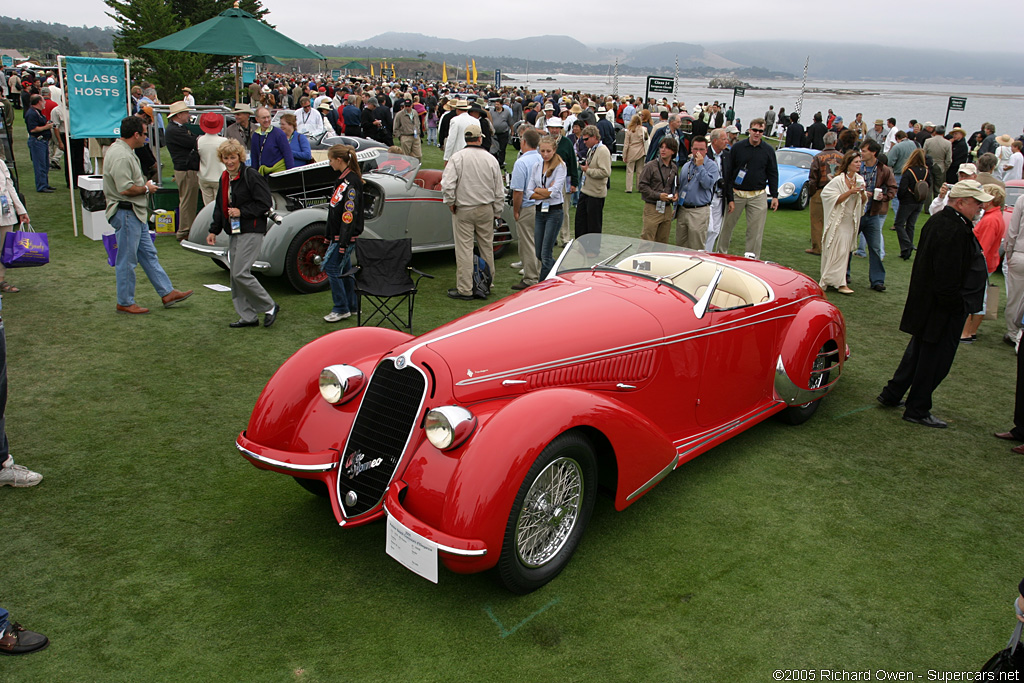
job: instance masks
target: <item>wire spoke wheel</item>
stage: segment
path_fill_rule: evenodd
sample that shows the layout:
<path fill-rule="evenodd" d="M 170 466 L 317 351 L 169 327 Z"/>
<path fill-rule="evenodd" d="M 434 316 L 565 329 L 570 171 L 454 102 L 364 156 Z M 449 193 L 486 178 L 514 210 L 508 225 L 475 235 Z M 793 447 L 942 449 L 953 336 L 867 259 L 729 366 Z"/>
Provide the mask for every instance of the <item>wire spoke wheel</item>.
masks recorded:
<path fill-rule="evenodd" d="M 593 447 L 581 433 L 568 432 L 557 437 L 545 447 L 526 473 L 510 511 L 497 568 L 497 575 L 502 584 L 511 591 L 522 594 L 531 592 L 551 581 L 568 563 L 582 536 L 596 500 L 597 467 Z"/>
<path fill-rule="evenodd" d="M 559 458 L 544 469 L 529 490 L 517 523 L 516 536 L 516 548 L 521 562 L 528 567 L 535 568 L 547 562 L 561 550 L 578 520 L 583 491 L 582 471 L 576 461 L 566 458 Z"/>

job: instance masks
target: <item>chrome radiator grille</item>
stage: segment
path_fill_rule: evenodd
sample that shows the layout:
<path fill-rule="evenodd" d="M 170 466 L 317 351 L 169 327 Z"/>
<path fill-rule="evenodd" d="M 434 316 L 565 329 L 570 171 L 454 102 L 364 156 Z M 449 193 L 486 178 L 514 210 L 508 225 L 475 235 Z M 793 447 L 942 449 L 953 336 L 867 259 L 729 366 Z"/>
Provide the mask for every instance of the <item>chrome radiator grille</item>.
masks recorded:
<path fill-rule="evenodd" d="M 349 438 L 338 472 L 338 491 L 343 511 L 347 517 L 354 517 L 373 509 L 381 500 L 397 468 L 418 418 L 426 387 L 424 376 L 420 371 L 412 367 L 397 369 L 392 359 L 386 359 L 377 366 L 367 387 Z"/>

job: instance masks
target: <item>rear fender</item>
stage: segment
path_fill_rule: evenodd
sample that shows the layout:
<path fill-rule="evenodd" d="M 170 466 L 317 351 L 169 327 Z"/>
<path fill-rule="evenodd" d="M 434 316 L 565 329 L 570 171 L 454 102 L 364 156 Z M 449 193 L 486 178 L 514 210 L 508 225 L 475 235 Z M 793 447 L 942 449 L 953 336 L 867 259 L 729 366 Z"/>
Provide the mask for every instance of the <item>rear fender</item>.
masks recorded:
<path fill-rule="evenodd" d="M 408 509 L 446 533 L 459 537 L 482 539 L 488 549 L 487 555 L 473 562 L 473 572 L 485 569 L 497 563 L 507 522 L 517 493 L 530 467 L 546 446 L 558 435 L 573 429 L 597 430 L 610 445 L 618 475 L 615 488 L 615 507 L 621 510 L 641 496 L 629 497 L 661 473 L 671 471 L 677 455 L 670 439 L 650 420 L 610 396 L 574 389 L 559 388 L 530 393 L 507 402 L 488 402 L 471 407 L 479 422 L 476 432 L 460 449 L 442 454 L 424 440 L 403 476 L 409 487 L 404 503 Z M 451 472 L 442 477 L 426 476 L 433 463 Z M 452 560 L 450 568 L 456 571 L 466 571 L 463 560 Z M 424 481 L 424 491 L 417 492 L 416 481 Z M 594 443 L 599 463 L 601 444 Z M 439 463 L 438 458 L 450 458 L 454 461 Z M 439 488 L 446 485 L 442 496 Z"/>
<path fill-rule="evenodd" d="M 784 333 L 776 373 L 775 389 L 776 397 L 790 405 L 799 405 L 826 395 L 838 379 L 846 359 L 845 346 L 845 326 L 841 312 L 827 300 L 819 299 L 806 303 L 791 321 Z M 803 392 L 808 388 L 808 379 L 819 350 L 830 341 L 834 341 L 838 354 L 830 360 L 839 363 L 838 368 L 829 374 L 828 384 L 811 396 Z"/>

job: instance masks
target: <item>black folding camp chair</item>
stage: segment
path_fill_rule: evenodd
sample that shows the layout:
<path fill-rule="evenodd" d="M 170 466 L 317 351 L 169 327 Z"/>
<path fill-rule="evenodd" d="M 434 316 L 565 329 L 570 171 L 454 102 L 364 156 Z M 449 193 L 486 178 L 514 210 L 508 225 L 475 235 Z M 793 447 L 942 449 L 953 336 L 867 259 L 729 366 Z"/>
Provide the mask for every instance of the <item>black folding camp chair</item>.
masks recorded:
<path fill-rule="evenodd" d="M 406 329 L 411 333 L 415 298 L 419 281 L 424 277 L 433 279 L 432 275 L 419 271 L 411 266 L 412 256 L 411 239 L 385 240 L 365 238 L 356 240 L 354 245 L 356 266 L 350 271 L 354 276 L 357 298 L 357 326 L 369 325 L 378 326 L 389 324 L 397 329 Z M 364 317 L 363 310 L 364 300 L 372 310 Z M 407 304 L 407 315 L 403 315 L 401 308 Z"/>

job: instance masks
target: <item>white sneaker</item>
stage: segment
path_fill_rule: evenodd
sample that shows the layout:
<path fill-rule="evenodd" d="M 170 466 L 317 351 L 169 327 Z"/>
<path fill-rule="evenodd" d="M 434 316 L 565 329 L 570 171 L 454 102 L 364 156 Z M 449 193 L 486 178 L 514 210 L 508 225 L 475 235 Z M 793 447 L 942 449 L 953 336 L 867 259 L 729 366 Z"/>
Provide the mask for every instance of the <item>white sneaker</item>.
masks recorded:
<path fill-rule="evenodd" d="M 332 312 L 325 316 L 324 315 L 324 320 L 329 323 L 336 323 L 351 317 L 351 312 L 341 313 Z"/>
<path fill-rule="evenodd" d="M 522 268 L 524 266 L 523 265 L 522 261 L 517 261 L 510 264 L 510 267 L 514 269 Z"/>
<path fill-rule="evenodd" d="M 9 455 L 5 462 L 0 467 L 0 486 L 9 485 L 16 487 L 29 487 L 38 484 L 42 479 L 42 475 L 27 469 L 23 466 L 14 464 L 13 457 Z"/>
<path fill-rule="evenodd" d="M 526 275 L 525 274 L 525 270 L 523 269 L 521 269 L 517 272 L 522 276 Z"/>

